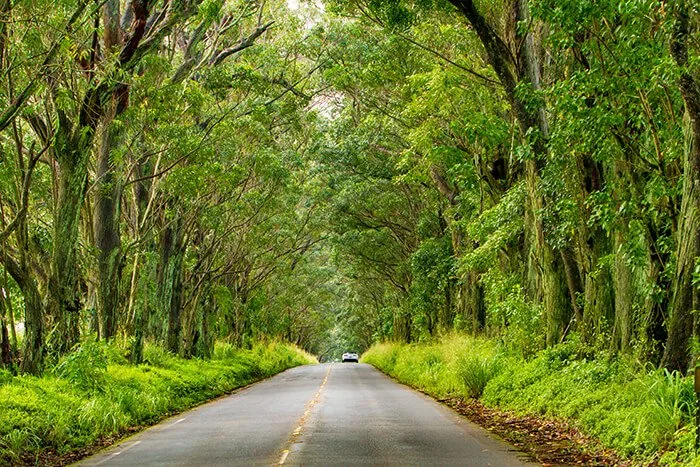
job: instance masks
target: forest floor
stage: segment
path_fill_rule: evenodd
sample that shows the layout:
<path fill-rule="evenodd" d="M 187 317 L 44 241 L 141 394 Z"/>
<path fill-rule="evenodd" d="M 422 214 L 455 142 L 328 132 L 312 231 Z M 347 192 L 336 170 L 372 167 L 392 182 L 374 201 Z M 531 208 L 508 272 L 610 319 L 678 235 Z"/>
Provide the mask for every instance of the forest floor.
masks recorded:
<path fill-rule="evenodd" d="M 507 411 L 500 411 L 487 407 L 477 400 L 457 397 L 450 397 L 437 400 L 453 409 L 473 422 L 491 431 L 533 457 L 544 465 L 549 466 L 572 465 L 625 466 L 634 464 L 618 456 L 614 451 L 604 448 L 597 440 L 585 435 L 564 421 L 556 421 L 520 415 Z"/>

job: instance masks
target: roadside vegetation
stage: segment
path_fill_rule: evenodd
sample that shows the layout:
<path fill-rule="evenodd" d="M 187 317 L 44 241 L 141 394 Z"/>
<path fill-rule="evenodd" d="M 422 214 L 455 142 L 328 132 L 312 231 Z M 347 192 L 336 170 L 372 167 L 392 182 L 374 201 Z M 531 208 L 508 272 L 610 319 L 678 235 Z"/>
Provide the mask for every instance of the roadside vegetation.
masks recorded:
<path fill-rule="evenodd" d="M 534 415 L 541 418 L 563 420 L 635 463 L 644 464 L 658 461 L 663 465 L 697 465 L 699 460 L 694 450 L 695 430 L 693 425 L 695 402 L 692 379 L 608 354 L 592 355 L 574 339 L 540 352 L 528 360 L 491 340 L 453 335 L 432 343 L 408 344 L 378 344 L 367 351 L 361 359 L 403 383 L 417 388 L 440 399 L 453 397 L 478 399 L 487 406 L 519 415 Z"/>
<path fill-rule="evenodd" d="M 292 346 L 273 342 L 254 344 L 251 349 L 238 349 L 229 344 L 216 343 L 213 358 L 206 360 L 179 358 L 156 346 L 147 345 L 144 351 L 144 363 L 136 366 L 128 363 L 124 348 L 115 344 L 87 341 L 63 357 L 57 365 L 41 377 L 27 375 L 16 376 L 0 369 L 0 465 L 35 464 L 51 464 L 76 458 L 71 454 L 88 452 L 95 447 L 211 399 L 294 366 L 315 362 L 315 358 Z"/>

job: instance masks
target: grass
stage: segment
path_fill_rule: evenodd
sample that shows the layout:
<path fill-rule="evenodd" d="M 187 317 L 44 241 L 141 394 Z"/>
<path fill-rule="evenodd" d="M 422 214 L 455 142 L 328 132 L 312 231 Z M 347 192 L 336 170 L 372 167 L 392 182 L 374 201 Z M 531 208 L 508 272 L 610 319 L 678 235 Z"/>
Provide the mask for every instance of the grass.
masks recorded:
<path fill-rule="evenodd" d="M 455 335 L 438 342 L 405 345 L 391 343 L 377 344 L 363 354 L 362 360 L 373 365 L 401 382 L 420 389 L 437 397 L 459 394 L 480 394 L 489 378 L 493 376 L 498 363 L 496 357 L 496 345 L 488 340 Z"/>
<path fill-rule="evenodd" d="M 0 369 L 0 465 L 34 462 L 50 451 L 60 456 L 92 445 L 107 437 L 122 435 L 133 427 L 151 425 L 168 416 L 187 409 L 237 388 L 275 374 L 291 367 L 314 362 L 315 358 L 291 346 L 278 343 L 259 344 L 248 350 L 238 349 L 226 344 L 217 344 L 213 360 L 187 360 L 175 357 L 158 347 L 150 346 L 145 349 L 145 364 L 136 366 L 128 364 L 117 348 L 99 343 L 87 342 L 61 360 L 57 366 L 40 378 L 31 376 L 14 376 Z"/>
<path fill-rule="evenodd" d="M 383 344 L 374 346 L 363 355 L 363 361 L 371 364 L 400 381 L 438 397 L 453 396 L 479 398 L 486 406 L 544 418 L 565 419 L 584 433 L 597 439 L 605 446 L 641 464 L 657 461 L 663 465 L 700 465 L 700 459 L 695 455 L 693 417 L 696 403 L 691 379 L 661 370 L 644 368 L 635 363 L 603 356 L 591 359 L 579 354 L 580 344 L 574 341 L 541 352 L 528 361 L 487 340 L 453 335 L 434 343 L 405 345 L 397 344 Z"/>

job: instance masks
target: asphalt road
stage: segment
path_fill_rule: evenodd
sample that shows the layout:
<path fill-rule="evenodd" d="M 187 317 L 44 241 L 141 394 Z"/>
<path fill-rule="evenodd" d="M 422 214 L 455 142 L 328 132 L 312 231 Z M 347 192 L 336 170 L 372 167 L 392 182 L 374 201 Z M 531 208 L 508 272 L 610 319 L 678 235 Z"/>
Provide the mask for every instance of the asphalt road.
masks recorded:
<path fill-rule="evenodd" d="M 85 466 L 172 466 L 291 465 L 318 466 L 414 465 L 427 466 L 515 466 L 528 465 L 529 460 L 512 447 L 433 400 L 393 381 L 366 364 L 338 363 L 295 368 L 229 396 L 181 414 L 126 440 L 80 463 Z"/>

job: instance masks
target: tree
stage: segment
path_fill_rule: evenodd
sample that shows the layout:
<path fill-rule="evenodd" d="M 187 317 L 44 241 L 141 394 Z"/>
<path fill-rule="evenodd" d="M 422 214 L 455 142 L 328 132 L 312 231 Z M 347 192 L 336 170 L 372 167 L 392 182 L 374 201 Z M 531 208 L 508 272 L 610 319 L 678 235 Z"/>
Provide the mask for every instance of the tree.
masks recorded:
<path fill-rule="evenodd" d="M 690 363 L 689 343 L 691 336 L 700 336 L 700 324 L 695 316 L 700 308 L 700 289 L 692 283 L 692 275 L 700 255 L 700 175 L 700 85 L 696 78 L 697 72 L 691 68 L 689 41 L 690 37 L 691 17 L 697 20 L 697 14 L 687 2 L 679 2 L 674 5 L 673 13 L 674 23 L 670 45 L 671 54 L 679 69 L 679 87 L 684 101 L 688 121 L 685 133 L 686 145 L 683 163 L 684 179 L 682 201 L 679 217 L 680 224 L 678 234 L 671 321 L 669 328 L 669 337 L 662 364 L 672 370 L 685 371 Z"/>

